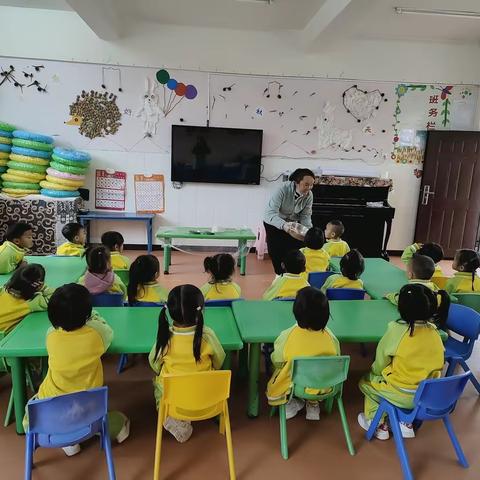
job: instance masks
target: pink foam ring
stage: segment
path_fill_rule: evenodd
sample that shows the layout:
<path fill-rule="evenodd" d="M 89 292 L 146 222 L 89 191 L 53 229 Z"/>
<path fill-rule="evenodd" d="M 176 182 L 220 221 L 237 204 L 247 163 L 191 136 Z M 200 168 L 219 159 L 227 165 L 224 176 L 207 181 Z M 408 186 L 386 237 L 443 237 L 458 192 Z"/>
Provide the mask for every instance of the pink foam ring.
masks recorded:
<path fill-rule="evenodd" d="M 178 82 L 175 79 L 171 78 L 170 78 L 167 83 L 167 87 L 171 90 L 174 91 L 177 86 Z"/>
<path fill-rule="evenodd" d="M 184 96 L 186 92 L 186 85 L 182 83 L 178 83 L 175 89 L 175 92 L 177 96 Z"/>
<path fill-rule="evenodd" d="M 188 85 L 186 86 L 185 97 L 190 100 L 195 98 L 196 97 L 198 93 L 196 87 L 192 85 Z"/>
<path fill-rule="evenodd" d="M 54 177 L 62 179 L 72 180 L 77 181 L 81 181 L 85 180 L 85 176 L 83 175 L 78 175 L 70 173 L 65 172 L 61 172 L 50 167 L 47 170 L 47 174 Z"/>

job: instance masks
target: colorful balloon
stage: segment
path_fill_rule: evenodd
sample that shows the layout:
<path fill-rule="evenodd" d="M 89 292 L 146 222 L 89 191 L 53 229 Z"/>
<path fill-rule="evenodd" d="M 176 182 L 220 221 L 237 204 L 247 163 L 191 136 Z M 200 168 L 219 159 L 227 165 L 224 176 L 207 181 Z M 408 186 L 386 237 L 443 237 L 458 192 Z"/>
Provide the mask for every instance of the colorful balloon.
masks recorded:
<path fill-rule="evenodd" d="M 182 83 L 178 83 L 175 89 L 175 92 L 177 96 L 184 96 L 186 92 L 186 85 Z"/>
<path fill-rule="evenodd" d="M 176 87 L 178 83 L 175 79 L 170 78 L 167 83 L 167 87 L 171 90 L 175 90 Z"/>
<path fill-rule="evenodd" d="M 192 85 L 187 85 L 186 88 L 185 93 L 185 97 L 190 100 L 195 98 L 196 97 L 198 93 L 196 87 Z"/>
<path fill-rule="evenodd" d="M 170 76 L 168 72 L 164 69 L 157 71 L 156 75 L 157 81 L 161 84 L 165 85 L 170 79 Z"/>

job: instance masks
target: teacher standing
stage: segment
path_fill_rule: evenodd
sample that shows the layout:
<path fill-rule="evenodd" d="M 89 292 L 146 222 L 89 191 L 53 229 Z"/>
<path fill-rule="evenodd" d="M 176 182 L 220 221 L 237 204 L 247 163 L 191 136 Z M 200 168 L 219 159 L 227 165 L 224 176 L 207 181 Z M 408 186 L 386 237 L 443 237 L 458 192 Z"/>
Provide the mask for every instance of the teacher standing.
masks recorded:
<path fill-rule="evenodd" d="M 293 237 L 290 233 L 290 223 L 297 222 L 308 228 L 312 227 L 311 217 L 312 213 L 313 195 L 311 191 L 313 187 L 315 179 L 314 173 L 308 169 L 301 168 L 294 171 L 289 177 L 289 181 L 280 186 L 270 199 L 267 205 L 264 216 L 264 223 L 266 234 L 268 251 L 276 274 L 280 276 L 283 272 L 282 263 L 286 253 L 291 250 L 303 248 L 303 242 Z"/>

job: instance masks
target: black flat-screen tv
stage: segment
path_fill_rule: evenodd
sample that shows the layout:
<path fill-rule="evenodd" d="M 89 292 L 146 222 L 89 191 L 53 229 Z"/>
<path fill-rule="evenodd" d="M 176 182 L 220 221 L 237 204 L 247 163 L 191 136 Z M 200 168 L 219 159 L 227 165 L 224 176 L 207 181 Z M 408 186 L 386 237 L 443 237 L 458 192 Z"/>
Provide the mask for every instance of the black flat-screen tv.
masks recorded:
<path fill-rule="evenodd" d="M 258 185 L 260 181 L 261 159 L 263 130 L 172 125 L 171 180 L 178 182 L 196 182 Z"/>

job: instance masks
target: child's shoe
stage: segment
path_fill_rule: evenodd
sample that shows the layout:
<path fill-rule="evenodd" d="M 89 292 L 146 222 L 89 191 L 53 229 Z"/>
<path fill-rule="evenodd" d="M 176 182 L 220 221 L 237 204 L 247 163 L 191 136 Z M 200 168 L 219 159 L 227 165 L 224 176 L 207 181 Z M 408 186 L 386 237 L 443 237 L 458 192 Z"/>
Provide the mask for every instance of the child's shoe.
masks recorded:
<path fill-rule="evenodd" d="M 316 420 L 316 421 L 320 420 L 320 405 L 318 401 L 307 401 L 306 404 L 306 420 Z"/>
<path fill-rule="evenodd" d="M 376 430 L 374 435 L 377 439 L 382 440 L 388 440 L 390 436 L 387 424 L 384 422 L 379 424 Z M 371 423 L 371 420 L 365 418 L 364 412 L 359 413 L 357 419 L 359 424 L 364 430 L 368 431 Z"/>

